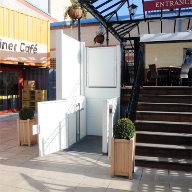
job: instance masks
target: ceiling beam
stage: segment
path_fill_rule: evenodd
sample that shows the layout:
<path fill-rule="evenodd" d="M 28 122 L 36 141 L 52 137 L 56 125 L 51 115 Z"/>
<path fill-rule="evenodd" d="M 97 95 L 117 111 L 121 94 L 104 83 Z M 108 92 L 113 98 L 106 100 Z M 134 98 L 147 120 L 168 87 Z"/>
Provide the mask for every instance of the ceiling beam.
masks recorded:
<path fill-rule="evenodd" d="M 174 22 L 174 32 L 175 34 L 176 24 L 176 19 Z"/>
<path fill-rule="evenodd" d="M 189 30 L 190 24 L 190 20 L 189 18 L 187 30 Z"/>
<path fill-rule="evenodd" d="M 161 20 L 161 34 L 163 30 L 163 24 Z"/>
<path fill-rule="evenodd" d="M 150 31 L 149 22 L 147 22 L 148 24 L 148 34 L 150 34 Z"/>
<path fill-rule="evenodd" d="M 122 32 L 122 28 L 124 30 L 128 28 L 128 26 L 129 28 L 131 24 L 126 24 L 128 25 L 125 25 L 118 29 L 116 29 L 116 30 L 119 34 L 121 30 Z"/>
<path fill-rule="evenodd" d="M 124 38 L 124 36 L 128 33 L 130 33 L 132 29 L 134 29 L 137 25 L 136 26 L 135 24 L 131 26 L 128 31 L 125 32 L 120 34 L 120 36 Z"/>
<path fill-rule="evenodd" d="M 141 38 L 139 37 L 125 37 L 122 39 L 129 40 L 137 40 Z"/>
<path fill-rule="evenodd" d="M 108 29 L 111 34 L 119 41 L 121 42 L 121 41 L 126 38 L 121 36 L 123 35 L 125 36 L 128 32 L 130 36 L 130 31 L 137 26 L 138 34 L 140 34 L 139 27 L 139 23 L 144 22 L 148 22 L 148 32 L 150 33 L 150 26 L 149 22 L 161 21 L 161 32 L 163 32 L 163 28 L 162 21 L 167 20 L 174 20 L 174 33 L 176 29 L 176 20 L 189 19 L 187 28 L 189 29 L 190 27 L 190 19 L 192 18 L 191 14 L 192 8 L 187 9 L 179 9 L 179 10 L 175 12 L 179 14 L 176 16 L 167 16 L 167 14 L 171 12 L 166 10 L 160 11 L 152 11 L 147 14 L 149 15 L 146 15 L 146 13 L 143 8 L 143 18 L 135 17 L 129 18 L 129 14 L 127 14 L 127 20 L 120 20 L 121 18 L 118 14 L 119 9 L 127 2 L 129 6 L 129 0 L 120 0 L 116 1 L 113 5 L 107 7 L 107 5 L 101 12 L 97 10 L 112 2 L 113 4 L 114 0 L 105 0 L 101 1 L 95 0 L 78 0 L 79 3 L 89 12 L 107 29 Z M 94 2 L 103 2 L 98 5 L 94 7 Z M 106 13 L 107 15 L 103 17 L 102 13 Z M 143 5 L 144 7 L 144 0 L 142 0 Z M 111 18 L 114 17 L 113 21 Z M 115 6 L 117 6 L 116 10 Z M 106 11 L 108 11 L 108 15 L 107 12 Z M 113 16 L 116 15 L 116 17 Z M 186 14 L 181 14 L 184 13 Z M 128 40 L 130 39 L 129 37 Z"/>
<path fill-rule="evenodd" d="M 142 0 L 143 10 L 144 19 L 145 21 L 145 17 L 144 4 L 144 0 Z"/>
<path fill-rule="evenodd" d="M 83 7 L 93 15 L 93 17 L 95 17 L 107 30 L 107 27 L 109 31 L 120 43 L 121 41 L 121 39 L 118 33 L 112 28 L 110 24 L 106 22 L 105 18 L 93 7 L 95 6 L 88 4 L 90 3 L 85 2 L 81 2 L 81 0 L 78 1 L 81 3 L 82 7 Z"/>
<path fill-rule="evenodd" d="M 109 0 L 105 2 L 96 7 L 96 9 L 98 9 L 112 1 L 114 0 Z"/>
<path fill-rule="evenodd" d="M 115 9 L 116 12 L 112 14 L 107 20 L 107 22 L 112 18 L 115 13 L 124 5 L 127 0 L 124 0 L 121 4 L 121 6 L 120 4 L 116 10 Z"/>
<path fill-rule="evenodd" d="M 140 35 L 139 25 L 137 25 L 138 31 L 138 35 Z"/>
<path fill-rule="evenodd" d="M 120 5 L 118 4 L 122 3 L 123 0 L 120 0 L 120 1 L 107 8 L 100 12 L 100 14 L 101 14 L 116 6 L 116 5 Z"/>
<path fill-rule="evenodd" d="M 145 20 L 143 19 L 136 19 L 130 20 L 116 21 L 107 22 L 113 24 L 111 25 L 118 24 L 132 23 L 136 23 L 150 21 L 155 21 L 160 20 L 158 21 L 162 20 L 160 21 L 167 20 L 175 20 L 184 19 L 188 19 L 192 18 L 192 16 L 190 15 L 185 15 L 183 16 L 182 16 L 178 17 L 180 16 L 170 17 L 162 17 L 164 18 L 159 17 L 147 18 Z"/>

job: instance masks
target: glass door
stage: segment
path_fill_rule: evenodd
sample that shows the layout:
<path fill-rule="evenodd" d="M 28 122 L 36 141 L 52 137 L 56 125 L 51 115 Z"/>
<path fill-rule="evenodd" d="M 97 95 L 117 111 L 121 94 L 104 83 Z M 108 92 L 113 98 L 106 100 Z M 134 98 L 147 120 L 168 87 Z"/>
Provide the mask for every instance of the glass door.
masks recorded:
<path fill-rule="evenodd" d="M 13 71 L 0 71 L 0 111 L 10 110 L 12 109 L 16 109 L 20 107 L 19 98 L 19 72 Z"/>

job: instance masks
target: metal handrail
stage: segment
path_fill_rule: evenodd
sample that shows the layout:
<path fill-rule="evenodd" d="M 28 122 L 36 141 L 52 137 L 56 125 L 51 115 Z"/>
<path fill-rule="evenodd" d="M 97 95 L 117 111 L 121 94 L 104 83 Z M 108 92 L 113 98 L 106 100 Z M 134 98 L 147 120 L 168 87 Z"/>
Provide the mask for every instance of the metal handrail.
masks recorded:
<path fill-rule="evenodd" d="M 131 119 L 134 122 L 136 119 L 136 112 L 138 100 L 140 89 L 141 84 L 142 86 L 143 78 L 143 48 L 141 45 L 139 52 L 137 62 L 137 68 L 135 76 L 131 94 L 130 101 L 128 105 L 128 109 L 126 110 L 126 114 L 130 120 Z"/>

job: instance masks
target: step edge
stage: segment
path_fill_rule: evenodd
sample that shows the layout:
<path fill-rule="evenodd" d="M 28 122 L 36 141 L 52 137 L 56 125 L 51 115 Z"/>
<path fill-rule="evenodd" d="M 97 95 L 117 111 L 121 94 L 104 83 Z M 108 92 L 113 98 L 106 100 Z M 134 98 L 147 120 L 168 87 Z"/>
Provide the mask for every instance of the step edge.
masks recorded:
<path fill-rule="evenodd" d="M 152 114 L 150 113 L 155 114 L 167 114 L 170 115 L 168 114 L 179 115 L 192 115 L 192 112 L 174 112 L 160 111 L 137 111 L 137 113 L 144 114 L 148 114 L 146 113 Z"/>
<path fill-rule="evenodd" d="M 140 94 L 139 97 L 182 97 L 183 99 L 183 97 L 187 98 L 188 97 L 192 97 L 192 95 L 152 95 L 144 94 Z"/>
<path fill-rule="evenodd" d="M 188 122 L 179 122 L 165 121 L 149 121 L 141 120 L 137 120 L 133 123 L 138 124 L 136 123 L 141 124 L 160 124 L 171 125 L 175 125 L 182 126 L 180 125 L 187 126 L 192 126 L 192 123 Z"/>
<path fill-rule="evenodd" d="M 190 137 L 192 140 L 192 134 L 184 133 L 177 133 L 173 134 L 175 133 L 163 132 L 158 132 L 144 131 L 136 131 L 136 136 L 139 135 L 145 135 L 156 136 L 171 137 L 181 137 L 185 138 L 186 137 Z"/>
<path fill-rule="evenodd" d="M 140 159 L 135 158 L 135 161 L 139 161 L 148 162 L 155 163 L 153 162 L 157 163 L 168 164 L 177 165 L 179 165 L 182 166 L 180 165 L 185 166 L 192 166 L 192 163 L 183 163 L 175 162 L 161 161 L 150 160 Z"/>
<path fill-rule="evenodd" d="M 151 156 L 147 156 L 135 155 L 135 160 L 140 161 L 145 161 L 156 162 L 160 163 L 158 162 L 162 162 L 174 164 L 174 163 L 182 165 L 186 165 L 187 164 L 192 165 L 192 161 L 191 159 L 191 163 L 187 163 L 175 162 L 169 162 L 167 159 L 166 161 L 167 157 L 161 157 Z M 161 158 L 161 160 L 153 159 L 154 160 L 150 159 L 146 159 L 146 157 L 155 158 Z M 170 158 L 173 160 L 180 160 L 183 158 Z M 143 159 L 139 159 L 138 157 L 143 157 Z M 190 161 L 190 159 L 183 159 L 186 160 Z"/>
<path fill-rule="evenodd" d="M 143 102 L 138 102 L 138 105 L 159 105 L 172 106 L 183 106 L 192 107 L 192 104 L 186 103 L 157 103 Z"/>
<path fill-rule="evenodd" d="M 144 146 L 136 143 L 135 145 L 136 147 L 145 148 L 149 148 L 153 149 L 151 148 L 158 149 L 162 149 L 175 150 L 190 151 L 192 152 L 192 148 L 191 146 L 187 146 L 187 147 L 191 147 L 191 148 L 187 149 L 185 148 L 181 148 L 175 147 L 176 148 L 172 147 L 169 147 L 167 144 L 167 147 L 163 146 L 162 145 L 158 147 L 159 146 L 155 146 L 158 144 L 154 145 L 152 144 L 154 143 L 150 143 L 150 146 Z"/>

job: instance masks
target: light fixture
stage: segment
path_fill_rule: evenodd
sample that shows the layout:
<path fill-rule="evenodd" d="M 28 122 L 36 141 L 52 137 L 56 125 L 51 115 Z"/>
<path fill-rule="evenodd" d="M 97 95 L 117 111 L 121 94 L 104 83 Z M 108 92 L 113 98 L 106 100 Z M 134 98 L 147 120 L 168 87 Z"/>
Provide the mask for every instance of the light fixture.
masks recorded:
<path fill-rule="evenodd" d="M 134 14 L 135 16 L 136 12 L 138 6 L 132 3 L 128 8 L 129 10 L 129 14 L 133 16 Z"/>
<path fill-rule="evenodd" d="M 127 40 L 122 40 L 123 47 L 125 47 L 127 43 Z"/>

